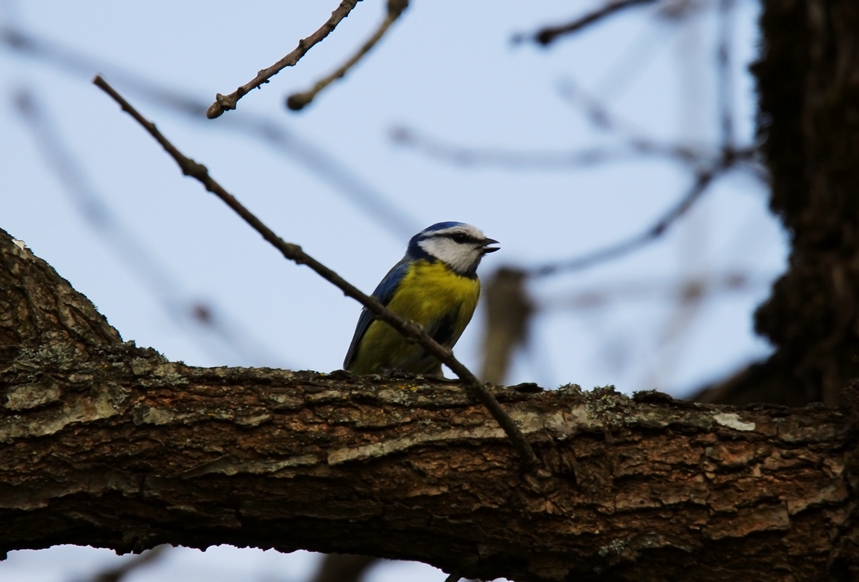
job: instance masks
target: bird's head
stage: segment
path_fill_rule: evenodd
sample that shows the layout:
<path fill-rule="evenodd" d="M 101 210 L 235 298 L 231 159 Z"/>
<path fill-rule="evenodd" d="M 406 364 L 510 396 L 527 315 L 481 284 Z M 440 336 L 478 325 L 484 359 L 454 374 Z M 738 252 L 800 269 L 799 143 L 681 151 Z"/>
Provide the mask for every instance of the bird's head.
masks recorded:
<path fill-rule="evenodd" d="M 481 259 L 485 254 L 497 251 L 499 247 L 488 246 L 499 243 L 498 241 L 485 237 L 482 231 L 473 226 L 458 222 L 441 222 L 428 227 L 413 237 L 409 243 L 408 254 L 415 259 L 429 257 L 443 262 L 456 272 L 466 276 L 474 276 Z"/>

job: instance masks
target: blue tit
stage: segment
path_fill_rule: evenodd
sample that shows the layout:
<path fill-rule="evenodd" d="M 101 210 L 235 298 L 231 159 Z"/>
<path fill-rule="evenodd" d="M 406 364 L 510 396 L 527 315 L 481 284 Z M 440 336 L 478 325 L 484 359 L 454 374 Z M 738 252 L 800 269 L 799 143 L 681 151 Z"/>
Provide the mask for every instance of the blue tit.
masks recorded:
<path fill-rule="evenodd" d="M 471 319 L 480 295 L 480 285 L 476 270 L 483 256 L 500 248 L 489 246 L 499 242 L 486 237 L 481 231 L 473 226 L 458 222 L 441 222 L 424 229 L 410 240 L 405 256 L 389 271 L 372 293 L 380 302 L 405 319 L 419 323 L 430 336 L 442 345 L 452 349 Z M 387 324 L 377 319 L 366 307 L 361 313 L 352 341 L 344 361 L 344 369 L 360 374 L 399 371 L 417 374 L 442 376 L 441 363 L 414 341 L 406 338 Z"/>

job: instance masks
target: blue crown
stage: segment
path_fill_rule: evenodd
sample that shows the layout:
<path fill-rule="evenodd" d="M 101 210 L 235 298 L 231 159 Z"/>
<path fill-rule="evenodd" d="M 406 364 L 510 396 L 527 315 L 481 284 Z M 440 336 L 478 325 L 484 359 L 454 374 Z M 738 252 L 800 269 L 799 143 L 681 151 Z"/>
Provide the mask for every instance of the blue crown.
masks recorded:
<path fill-rule="evenodd" d="M 448 221 L 436 223 L 426 228 L 415 236 L 420 236 L 420 235 L 457 226 L 465 224 L 460 222 L 454 221 Z"/>

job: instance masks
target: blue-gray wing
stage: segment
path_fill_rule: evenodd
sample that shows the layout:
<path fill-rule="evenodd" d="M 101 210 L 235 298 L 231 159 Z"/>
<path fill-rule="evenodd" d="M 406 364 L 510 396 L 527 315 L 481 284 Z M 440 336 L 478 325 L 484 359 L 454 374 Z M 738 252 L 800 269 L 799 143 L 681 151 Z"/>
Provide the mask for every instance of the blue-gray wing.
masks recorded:
<path fill-rule="evenodd" d="M 396 264 L 387 274 L 377 286 L 372 295 L 378 299 L 383 305 L 387 306 L 390 302 L 396 289 L 408 270 L 409 259 L 405 256 L 401 261 Z M 353 362 L 357 354 L 357 349 L 360 342 L 375 317 L 368 309 L 364 308 L 361 312 L 352 340 L 344 360 L 343 368 L 348 369 Z"/>

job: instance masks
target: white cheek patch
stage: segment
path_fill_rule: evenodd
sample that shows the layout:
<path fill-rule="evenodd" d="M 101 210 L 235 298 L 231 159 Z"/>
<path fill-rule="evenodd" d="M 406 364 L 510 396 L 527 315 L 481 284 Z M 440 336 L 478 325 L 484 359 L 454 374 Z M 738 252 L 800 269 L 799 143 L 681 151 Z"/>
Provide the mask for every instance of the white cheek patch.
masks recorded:
<path fill-rule="evenodd" d="M 432 239 L 426 239 L 418 242 L 418 246 L 424 251 L 433 257 L 437 257 L 437 251 L 435 243 L 436 241 Z"/>
<path fill-rule="evenodd" d="M 481 256 L 480 251 L 469 244 L 460 244 L 455 242 L 448 238 L 437 237 L 433 237 L 420 242 L 419 244 L 422 249 L 432 256 L 448 265 L 454 270 L 461 273 L 465 273 L 473 269 L 479 263 Z"/>

